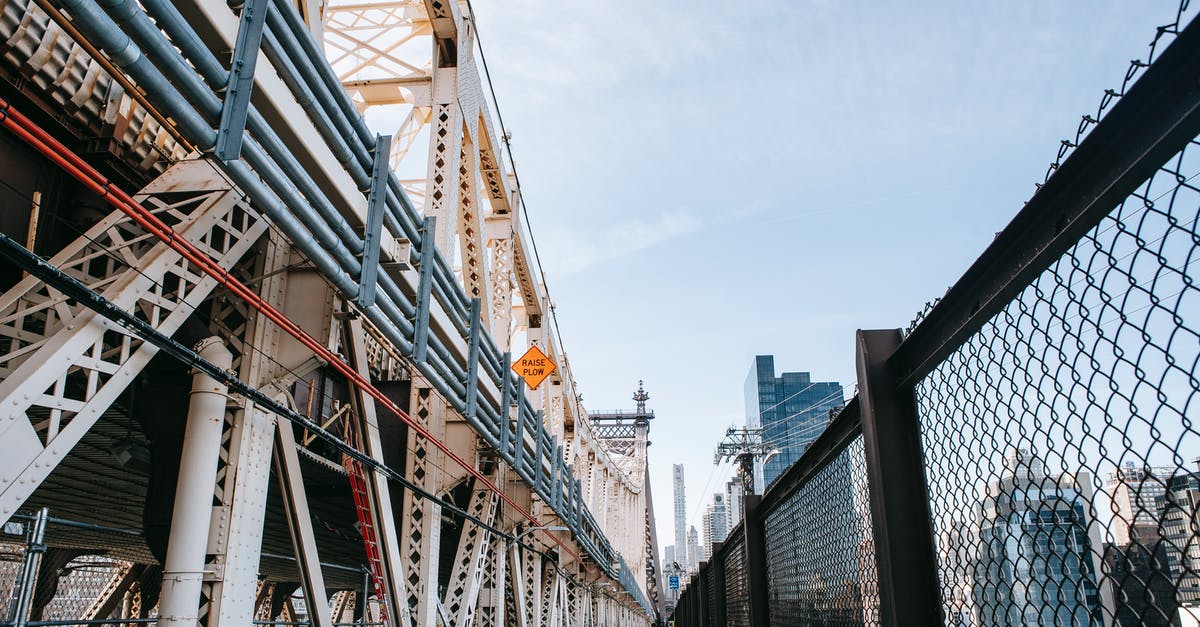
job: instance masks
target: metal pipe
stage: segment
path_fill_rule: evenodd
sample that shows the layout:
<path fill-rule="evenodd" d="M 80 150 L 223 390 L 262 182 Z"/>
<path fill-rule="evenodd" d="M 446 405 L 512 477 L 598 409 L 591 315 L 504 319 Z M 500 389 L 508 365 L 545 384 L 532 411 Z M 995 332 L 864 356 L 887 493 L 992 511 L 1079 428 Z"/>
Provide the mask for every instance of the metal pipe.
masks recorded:
<path fill-rule="evenodd" d="M 281 197 L 288 198 L 295 204 L 304 204 L 295 194 L 297 189 L 324 220 L 304 221 L 325 247 L 335 253 L 348 271 L 354 273 L 355 255 L 362 252 L 362 240 L 321 191 L 308 173 L 296 162 L 277 135 L 252 106 L 248 116 L 248 125 L 259 145 L 248 142 L 243 147 L 244 157 Z M 117 24 L 126 27 L 134 40 L 175 85 L 183 96 L 201 113 L 213 120 L 219 117 L 223 106 L 222 101 L 175 49 L 148 17 L 132 0 L 97 0 Z M 339 242 L 347 248 L 344 253 L 335 246 Z M 295 188 L 284 182 L 285 175 Z M 213 53 L 209 52 L 198 56 L 209 57 Z M 223 72 L 226 81 L 229 73 Z M 273 163 L 266 155 L 274 157 Z M 201 63 L 205 68 L 211 64 Z"/>
<path fill-rule="evenodd" d="M 159 617 L 159 624 L 172 627 L 194 627 L 198 620 L 212 508 L 212 492 L 217 474 L 223 426 L 225 420 L 228 390 L 227 385 L 198 370 L 193 372 L 193 379 L 168 545 L 164 562 Z M 193 349 L 202 357 L 222 369 L 230 369 L 233 357 L 220 338 L 214 336 L 203 340 Z"/>
<path fill-rule="evenodd" d="M 34 519 L 27 538 L 26 550 L 19 590 L 14 608 L 13 627 L 26 627 L 28 623 L 32 602 L 42 558 L 46 550 L 44 539 L 47 522 L 49 514 L 47 508 L 42 508 L 37 514 Z"/>
<path fill-rule="evenodd" d="M 114 64 L 129 71 L 135 78 L 138 85 L 148 93 L 158 93 L 163 103 L 155 106 L 174 120 L 200 151 L 211 149 L 215 142 L 215 133 L 205 120 L 178 93 L 171 84 L 130 38 L 94 3 L 77 0 L 63 0 L 62 4 L 69 12 L 80 31 L 99 48 L 105 51 Z"/>
<path fill-rule="evenodd" d="M 100 48 L 106 51 L 115 64 L 129 72 L 159 108 L 176 120 L 199 148 L 210 149 L 215 143 L 215 133 L 200 115 L 148 60 L 124 32 L 91 0 L 62 0 L 83 34 L 98 43 Z M 262 180 L 242 160 L 224 164 L 225 170 L 243 191 L 251 195 L 258 207 L 269 215 L 276 224 L 314 263 L 337 287 L 352 298 L 357 292 L 357 282 L 343 271 L 326 250 L 274 193 L 268 191 Z"/>
<path fill-rule="evenodd" d="M 279 181 L 278 165 L 258 156 L 261 149 L 251 141 L 248 156 L 257 162 L 263 171 L 252 170 L 245 162 L 237 161 L 221 164 L 226 172 L 282 230 L 293 242 L 348 299 L 357 295 L 357 284 L 351 275 L 357 275 L 357 260 L 346 259 L 347 250 L 339 245 L 330 248 L 342 259 L 336 261 L 309 229 L 324 235 L 330 228 L 289 186 Z M 90 0 L 62 0 L 77 20 L 84 35 L 102 44 L 117 65 L 129 71 L 155 100 L 156 104 L 175 119 L 185 134 L 195 138 L 201 148 L 210 148 L 216 135 L 203 117 L 141 53 L 133 42 Z M 411 355 L 411 343 L 395 326 L 400 323 L 411 328 L 396 303 L 407 303 L 403 294 L 389 277 L 384 283 L 378 308 L 367 308 L 366 315 L 393 343 Z M 433 375 L 430 380 L 448 399 L 454 408 L 461 409 L 462 392 L 452 379 L 448 381 L 437 375 L 429 364 L 419 364 L 423 373 Z M 435 275 L 453 301 L 465 298 L 450 274 L 444 258 L 438 253 L 435 263 L 439 268 Z M 332 72 L 323 62 L 311 64 L 320 74 Z M 359 117 L 354 119 L 354 127 L 359 131 L 366 128 Z M 411 205 L 401 192 L 396 199 L 410 209 Z M 352 104 L 344 97 L 336 99 L 343 107 Z M 273 190 L 259 176 L 272 178 Z M 389 189 L 398 185 L 394 176 L 389 178 Z M 281 9 L 281 13 L 289 20 L 296 17 Z M 313 45 L 310 40 L 301 40 L 307 48 Z"/>

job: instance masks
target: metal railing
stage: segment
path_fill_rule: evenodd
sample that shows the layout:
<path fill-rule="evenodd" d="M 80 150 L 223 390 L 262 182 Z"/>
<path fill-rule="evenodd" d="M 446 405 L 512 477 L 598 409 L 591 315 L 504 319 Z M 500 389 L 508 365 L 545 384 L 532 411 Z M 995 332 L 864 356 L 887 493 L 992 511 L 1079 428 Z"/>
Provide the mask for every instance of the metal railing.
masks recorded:
<path fill-rule="evenodd" d="M 1146 60 L 1134 62 L 1120 91 L 1108 91 L 1097 114 L 1085 116 L 1074 141 L 1066 141 L 1042 186 L 960 280 L 909 329 L 857 332 L 857 395 L 759 502 L 748 496 L 741 523 L 681 592 L 674 625 L 1193 625 L 1200 615 L 1200 467 L 1200 413 L 1200 290 L 1193 265 L 1200 256 L 1200 84 L 1200 24 L 1184 24 L 1185 1 L 1176 23 L 1160 28 Z"/>

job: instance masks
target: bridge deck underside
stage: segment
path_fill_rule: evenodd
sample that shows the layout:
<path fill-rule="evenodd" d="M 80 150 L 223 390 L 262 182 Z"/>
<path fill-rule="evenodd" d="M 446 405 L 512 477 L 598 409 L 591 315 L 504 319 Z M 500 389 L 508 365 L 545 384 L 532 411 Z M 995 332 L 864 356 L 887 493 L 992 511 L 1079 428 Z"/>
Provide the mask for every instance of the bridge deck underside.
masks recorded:
<path fill-rule="evenodd" d="M 51 517 L 100 527 L 96 529 L 50 526 L 46 543 L 48 547 L 87 550 L 121 561 L 140 564 L 158 564 L 143 528 L 151 475 L 136 462 L 122 465 L 114 452 L 129 440 L 144 444 L 147 436 L 123 408 L 111 408 L 30 498 L 27 509 L 49 508 Z M 326 582 L 331 590 L 356 590 L 362 586 L 361 565 L 365 563 L 362 541 L 355 526 L 357 522 L 345 475 L 330 468 L 328 460 L 316 461 L 315 455 L 300 455 L 307 493 L 314 496 L 309 502 Z M 268 497 L 260 569 L 262 577 L 272 582 L 294 582 L 298 578 L 284 509 L 272 470 L 271 490 Z M 165 514 L 171 514 L 168 502 Z"/>

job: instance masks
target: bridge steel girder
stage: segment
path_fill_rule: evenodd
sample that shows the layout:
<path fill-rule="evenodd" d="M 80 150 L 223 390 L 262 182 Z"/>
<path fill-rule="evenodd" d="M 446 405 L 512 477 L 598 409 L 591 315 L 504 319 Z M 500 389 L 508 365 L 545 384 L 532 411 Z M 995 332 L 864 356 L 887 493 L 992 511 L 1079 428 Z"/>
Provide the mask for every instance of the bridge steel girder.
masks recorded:
<path fill-rule="evenodd" d="M 0 363 L 0 412 L 0 521 L 7 521 L 126 388 L 158 350 L 116 324 L 49 288 L 33 277 L 27 277 L 0 297 L 0 335 L 22 346 L 5 354 Z M 119 211 L 111 214 L 53 257 L 49 262 L 77 278 L 113 303 L 129 311 L 140 310 L 161 333 L 172 335 L 215 288 L 217 281 L 201 273 L 168 246 L 149 236 L 131 219 Z M 176 221 L 179 236 L 206 250 L 223 268 L 231 268 L 266 229 L 266 223 L 246 211 L 241 195 L 204 163 L 181 162 L 142 190 L 137 199 L 170 221 Z M 77 399 L 69 384 L 83 384 L 83 399 Z M 173 280 L 179 280 L 179 289 L 167 290 Z M 41 327 L 42 333 L 31 333 L 28 329 Z M 109 255 L 124 259 L 124 263 L 115 262 Z"/>
<path fill-rule="evenodd" d="M 383 565 L 384 577 L 383 586 L 387 598 L 384 604 L 388 625 L 408 625 L 411 621 L 404 562 L 402 558 L 401 546 L 387 478 L 382 471 L 376 469 L 366 472 L 366 486 L 378 534 L 379 552 Z M 384 463 L 384 452 L 379 430 L 379 421 L 374 400 L 357 388 L 351 392 L 358 422 L 362 451 L 378 462 Z M 366 340 L 368 334 L 361 320 L 354 318 L 346 322 L 346 343 L 349 350 L 348 356 L 360 375 L 370 378 L 370 367 L 371 359 Z M 366 599 L 360 599 L 360 603 L 365 603 Z"/>
<path fill-rule="evenodd" d="M 516 218 L 520 197 L 499 150 L 505 140 L 493 128 L 474 61 L 473 24 L 457 2 L 426 2 L 434 39 L 455 42 L 459 51 L 453 64 L 433 63 L 448 76 L 430 78 L 430 105 L 441 85 L 448 85 L 458 122 L 447 128 L 460 137 L 446 144 L 443 156 L 459 159 L 445 180 L 457 199 L 447 207 L 444 252 L 456 248 L 463 257 L 461 281 L 469 296 L 480 297 L 482 326 L 491 327 L 502 347 L 511 344 L 511 327 L 519 324 L 526 329 L 525 342 L 536 341 L 560 364 L 560 374 L 535 396 L 535 403 L 545 410 L 546 428 L 555 434 L 558 444 L 536 430 L 531 433 L 545 454 L 535 462 L 551 480 L 547 506 L 571 524 L 583 495 L 576 479 L 593 477 L 593 466 L 605 467 L 605 487 L 600 501 L 606 513 L 585 529 L 575 520 L 581 541 L 594 542 L 599 554 L 615 558 L 602 538 L 591 535 L 596 528 L 615 539 L 611 546 L 633 564 L 632 572 L 640 575 L 637 559 L 644 553 L 639 526 L 644 520 L 643 478 L 618 471 L 603 444 L 592 432 L 575 388 L 568 361 L 545 316 L 553 310 L 531 255 L 531 244 Z M 244 401 L 233 413 L 222 448 L 222 464 L 214 493 L 211 540 L 205 621 L 211 624 L 244 624 L 253 613 L 266 495 L 266 470 L 272 462 L 272 444 L 280 435 L 275 417 Z M 253 105 L 279 137 L 278 142 L 294 154 L 349 228 L 358 228 L 366 219 L 366 200 L 352 175 L 323 139 L 316 122 L 280 77 L 285 71 L 264 57 L 257 59 L 262 69 L 254 76 Z M 319 254 L 292 232 L 295 241 L 276 240 L 270 247 L 278 263 L 256 274 L 264 279 L 259 287 L 264 297 L 315 337 L 332 344 L 334 300 L 325 276 L 304 265 L 302 255 L 292 256 L 294 246 L 318 260 Z M 422 499 L 408 498 L 401 516 L 404 529 L 398 538 L 400 593 L 410 599 L 420 625 L 436 618 L 440 507 Z M 272 386 L 283 392 L 293 381 L 291 371 L 303 372 L 321 365 L 306 350 L 254 313 L 241 332 L 229 333 L 239 323 L 214 315 L 214 325 L 225 325 L 222 335 L 230 342 L 246 340 L 240 350 L 239 377 L 254 386 Z M 237 15 L 222 3 L 185 0 L 177 4 L 207 48 L 223 52 L 232 47 L 237 31 Z M 543 558 L 535 553 L 523 561 L 535 565 L 537 582 L 524 596 L 540 610 L 526 617 L 540 625 L 543 610 L 569 621 L 571 581 L 564 582 L 557 563 L 552 577 L 558 582 L 550 588 Z M 409 448 L 427 446 L 428 462 L 417 460 L 420 469 L 406 468 L 422 487 L 439 494 L 446 488 L 441 453 L 410 435 Z M 465 360 L 465 342 L 453 336 L 454 318 L 441 303 L 431 311 L 432 325 L 442 334 L 440 350 L 446 361 Z M 413 394 L 425 389 L 425 398 L 413 398 L 414 413 L 437 405 L 441 423 L 430 430 L 444 439 L 453 401 L 417 384 Z M 399 341 L 389 347 L 378 335 L 373 349 L 405 367 Z M 502 555 L 488 560 L 499 573 L 500 581 L 523 565 Z M 408 293 L 415 284 L 415 272 L 390 272 L 398 293 Z M 480 395 L 498 398 L 494 382 L 480 381 Z M 280 212 L 293 208 L 287 198 L 271 217 L 281 225 Z M 24 487 L 5 476 L 3 488 L 24 491 Z M 499 231 L 491 232 L 490 218 L 500 218 Z M 589 487 L 590 508 L 597 507 L 595 491 Z M 267 222 L 246 211 L 262 230 Z M 520 310 L 513 310 L 516 290 L 520 290 Z M 405 576 L 421 583 L 415 587 L 403 585 Z M 315 584 L 308 584 L 309 595 L 317 595 Z M 45 424 L 46 434 L 55 429 L 52 421 Z M 639 579 L 632 584 L 644 590 L 646 584 Z M 475 583 L 476 605 L 482 583 Z M 267 355 L 285 365 L 277 369 Z M 373 499 L 383 502 L 377 485 Z M 292 495 L 303 502 L 304 496 L 295 490 Z M 131 311 L 135 304 L 117 303 Z M 492 599 L 492 608 L 504 606 Z"/>
<path fill-rule="evenodd" d="M 405 496 L 401 522 L 401 555 L 407 576 L 406 603 L 413 613 L 413 624 L 417 627 L 437 627 L 439 600 L 438 583 L 441 531 L 441 505 L 408 492 Z M 445 464 L 445 455 L 410 428 L 408 435 L 405 474 L 417 487 L 434 494 L 441 493 L 442 468 Z M 418 379 L 413 379 L 410 395 L 410 415 L 436 438 L 444 437 L 449 409 L 433 388 Z"/>
<path fill-rule="evenodd" d="M 481 298 L 483 319 L 501 352 L 536 342 L 561 367 L 552 382 L 531 395 L 534 408 L 544 411 L 545 427 L 561 442 L 564 467 L 573 468 L 573 477 L 588 484 L 580 493 L 591 512 L 605 511 L 596 521 L 609 537 L 623 539 L 613 545 L 626 558 L 644 593 L 650 586 L 640 578 L 646 564 L 644 497 L 638 496 L 644 484 L 644 457 L 617 469 L 602 439 L 596 436 L 579 401 L 570 366 L 546 318 L 553 309 L 521 222 L 520 192 L 503 151 L 507 142 L 507 129 L 495 129 L 475 55 L 475 29 L 469 8 L 459 2 L 439 0 L 386 1 L 332 7 L 326 46 L 346 90 L 358 98 L 362 108 L 378 106 L 409 106 L 392 151 L 394 168 L 411 149 L 428 119 L 427 183 L 423 189 L 424 215 L 437 218 L 436 245 L 461 265 L 457 278 L 469 297 Z M 596 466 L 606 466 L 611 483 L 601 499 L 593 487 Z M 426 48 L 412 43 L 427 36 L 432 40 Z M 389 35 L 387 21 L 397 24 Z"/>

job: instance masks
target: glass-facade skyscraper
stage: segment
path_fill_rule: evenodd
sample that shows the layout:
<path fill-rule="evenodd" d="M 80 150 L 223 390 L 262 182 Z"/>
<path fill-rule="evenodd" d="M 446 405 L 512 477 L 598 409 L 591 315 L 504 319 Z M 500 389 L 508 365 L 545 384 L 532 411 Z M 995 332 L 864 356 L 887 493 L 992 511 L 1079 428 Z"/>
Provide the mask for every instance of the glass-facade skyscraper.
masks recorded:
<path fill-rule="evenodd" d="M 843 388 L 838 382 L 812 382 L 809 372 L 786 372 L 776 376 L 773 355 L 758 355 L 755 359 L 745 382 L 745 394 L 747 426 L 764 428 L 764 441 L 777 447 L 781 451 L 764 465 L 762 471 L 763 486 L 757 486 L 765 489 L 802 455 L 804 451 L 822 432 L 830 420 L 830 410 L 843 405 Z"/>

